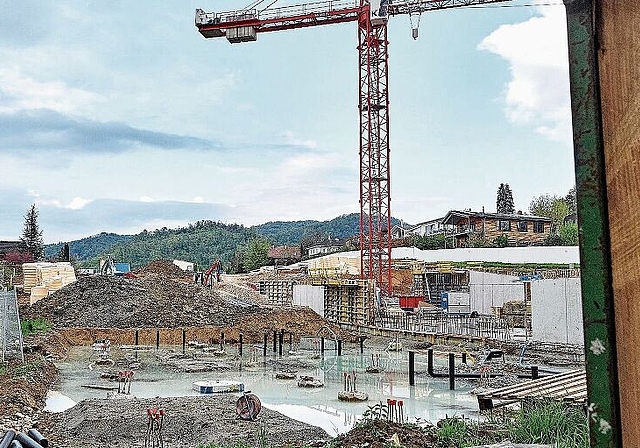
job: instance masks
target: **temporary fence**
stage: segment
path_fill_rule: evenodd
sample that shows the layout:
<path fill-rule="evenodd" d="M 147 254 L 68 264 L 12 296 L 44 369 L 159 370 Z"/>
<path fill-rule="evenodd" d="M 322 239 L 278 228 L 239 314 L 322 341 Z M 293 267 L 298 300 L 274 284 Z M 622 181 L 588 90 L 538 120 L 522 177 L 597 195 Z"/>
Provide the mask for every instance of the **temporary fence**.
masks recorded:
<path fill-rule="evenodd" d="M 0 291 L 0 332 L 2 345 L 1 349 L 2 355 L 2 363 L 11 359 L 19 359 L 24 362 L 23 344 L 22 333 L 18 308 L 16 291 L 14 289 L 10 291 Z"/>
<path fill-rule="evenodd" d="M 479 337 L 501 340 L 510 340 L 511 328 L 505 319 L 482 315 L 472 317 L 468 315 L 451 315 L 441 312 L 429 312 L 412 314 L 403 312 L 395 312 L 381 309 L 376 316 L 376 326 L 386 329 L 407 331 L 417 333 L 457 335 Z"/>

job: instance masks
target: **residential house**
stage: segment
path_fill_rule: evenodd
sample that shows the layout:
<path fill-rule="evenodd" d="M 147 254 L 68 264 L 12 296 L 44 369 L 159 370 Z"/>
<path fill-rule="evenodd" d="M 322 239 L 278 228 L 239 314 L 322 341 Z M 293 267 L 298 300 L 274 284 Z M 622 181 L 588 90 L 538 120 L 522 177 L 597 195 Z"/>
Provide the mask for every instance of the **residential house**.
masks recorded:
<path fill-rule="evenodd" d="M 0 259 L 4 257 L 7 254 L 11 252 L 19 252 L 21 249 L 21 242 L 19 241 L 0 241 Z"/>
<path fill-rule="evenodd" d="M 307 254 L 309 257 L 313 257 L 327 254 L 340 251 L 345 245 L 345 240 L 336 239 L 320 244 L 315 245 L 307 248 Z"/>
<path fill-rule="evenodd" d="M 393 225 L 391 231 L 391 238 L 394 239 L 401 239 L 406 237 L 410 235 L 410 230 L 413 226 L 409 224 L 403 222 L 399 225 Z"/>
<path fill-rule="evenodd" d="M 295 263 L 301 260 L 301 250 L 299 246 L 276 246 L 272 247 L 268 250 L 267 257 L 277 266 L 289 265 L 290 264 Z"/>
<path fill-rule="evenodd" d="M 542 245 L 551 232 L 552 221 L 550 218 L 523 214 L 505 214 L 452 210 L 443 219 L 443 225 L 455 226 L 452 234 L 456 247 L 470 247 L 474 238 L 483 238 L 491 242 L 501 235 L 506 235 L 510 246 L 533 245 Z"/>
<path fill-rule="evenodd" d="M 409 229 L 409 233 L 420 236 L 427 236 L 439 234 L 444 233 L 448 230 L 452 229 L 452 226 L 448 226 L 443 223 L 444 218 L 439 218 L 427 221 L 417 224 Z"/>

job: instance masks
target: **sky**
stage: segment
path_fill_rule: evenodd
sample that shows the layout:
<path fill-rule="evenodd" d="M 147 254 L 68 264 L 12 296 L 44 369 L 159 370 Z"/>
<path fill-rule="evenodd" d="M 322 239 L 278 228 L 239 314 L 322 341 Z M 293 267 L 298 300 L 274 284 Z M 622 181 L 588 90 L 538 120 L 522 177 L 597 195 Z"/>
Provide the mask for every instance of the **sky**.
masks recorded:
<path fill-rule="evenodd" d="M 0 240 L 18 240 L 23 230 L 24 216 L 32 203 L 38 207 L 40 227 L 46 244 L 77 239 L 105 231 L 127 234 L 163 227 L 173 228 L 204 219 L 249 226 L 276 220 L 331 219 L 342 214 L 358 212 L 358 71 L 356 23 L 350 23 L 262 34 L 255 43 L 231 44 L 225 39 L 204 39 L 193 24 L 195 8 L 218 12 L 244 8 L 250 0 L 175 0 L 130 2 L 119 0 L 0 0 Z M 453 208 L 494 211 L 499 183 L 510 184 L 516 208 L 526 212 L 533 197 L 546 193 L 564 196 L 574 183 L 565 16 L 561 0 L 550 6 L 525 6 L 537 1 L 512 0 L 513 7 L 475 7 L 422 13 L 418 40 L 412 39 L 409 16 L 393 16 L 388 23 L 392 216 L 413 224 L 440 217 Z M 301 3 L 280 0 L 273 6 Z"/>

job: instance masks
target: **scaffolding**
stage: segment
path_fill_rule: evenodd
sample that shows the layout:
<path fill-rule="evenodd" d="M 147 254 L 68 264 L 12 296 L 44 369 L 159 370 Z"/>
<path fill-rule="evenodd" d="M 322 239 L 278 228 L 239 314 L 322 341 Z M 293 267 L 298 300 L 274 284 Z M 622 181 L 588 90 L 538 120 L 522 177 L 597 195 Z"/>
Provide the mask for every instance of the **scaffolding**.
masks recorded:
<path fill-rule="evenodd" d="M 469 284 L 470 278 L 469 271 L 465 269 L 454 269 L 450 263 L 432 263 L 416 262 L 412 270 L 413 280 L 411 294 L 415 296 L 421 296 L 426 298 L 428 302 L 439 307 L 441 304 L 441 298 L 442 292 L 469 292 Z"/>
<path fill-rule="evenodd" d="M 2 343 L 2 363 L 6 362 L 11 359 L 19 359 L 24 362 L 23 342 L 21 325 L 19 315 L 16 289 L 9 291 L 0 291 L 0 311 L 1 315 L 0 324 L 0 331 Z"/>
<path fill-rule="evenodd" d="M 375 311 L 374 289 L 372 280 L 348 279 L 335 279 L 317 278 L 310 280 L 309 284 L 316 286 L 324 286 L 324 317 L 333 322 L 340 324 L 365 325 L 369 325 L 373 324 Z"/>
<path fill-rule="evenodd" d="M 258 281 L 258 291 L 261 295 L 265 296 L 269 304 L 281 307 L 291 307 L 293 300 L 293 286 L 298 283 L 296 281 L 274 280 Z"/>

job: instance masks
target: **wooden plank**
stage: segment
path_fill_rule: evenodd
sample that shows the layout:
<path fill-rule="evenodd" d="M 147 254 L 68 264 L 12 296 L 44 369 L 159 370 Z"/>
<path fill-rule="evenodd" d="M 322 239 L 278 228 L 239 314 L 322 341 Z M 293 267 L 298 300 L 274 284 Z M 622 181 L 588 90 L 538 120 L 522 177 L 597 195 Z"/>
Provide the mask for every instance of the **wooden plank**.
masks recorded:
<path fill-rule="evenodd" d="M 566 379 L 574 380 L 572 379 L 582 376 L 587 377 L 583 370 L 573 370 L 564 373 L 522 383 L 515 385 L 489 391 L 482 396 L 487 396 L 495 394 L 500 394 L 500 395 L 516 393 L 525 390 L 530 390 L 537 387 L 542 387 L 549 385 L 555 384 Z"/>
<path fill-rule="evenodd" d="M 599 5 L 597 29 L 600 46 L 598 50 L 606 177 L 611 250 L 616 340 L 621 414 L 623 447 L 640 446 L 640 427 L 637 423 L 637 417 L 640 413 L 640 365 L 637 361 L 640 356 L 640 334 L 637 329 L 640 318 L 640 303 L 637 299 L 640 258 L 640 205 L 638 201 L 640 194 L 640 28 L 640 3 L 636 1 L 618 0 L 602 0 Z"/>

